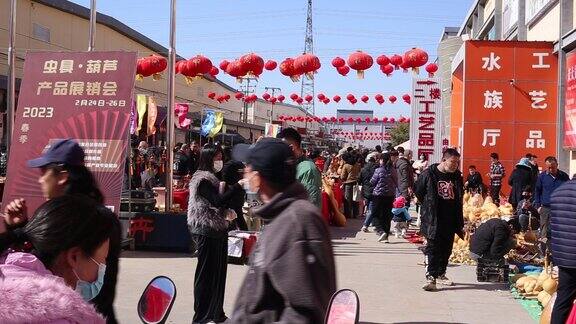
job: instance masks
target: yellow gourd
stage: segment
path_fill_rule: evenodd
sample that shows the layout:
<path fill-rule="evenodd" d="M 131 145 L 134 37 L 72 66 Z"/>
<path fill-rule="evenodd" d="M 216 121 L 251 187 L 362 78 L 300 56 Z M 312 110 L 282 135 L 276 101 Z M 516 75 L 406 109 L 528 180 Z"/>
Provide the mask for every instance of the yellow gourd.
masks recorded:
<path fill-rule="evenodd" d="M 550 300 L 548 299 L 552 296 L 545 291 L 541 291 L 538 295 L 537 300 L 542 304 L 544 304 L 544 300 Z"/>
<path fill-rule="evenodd" d="M 543 289 L 549 294 L 552 295 L 555 291 L 556 293 L 558 283 L 557 282 L 557 281 L 551 278 L 546 279 L 542 285 Z"/>
<path fill-rule="evenodd" d="M 530 281 L 524 285 L 524 289 L 526 293 L 531 293 L 533 292 L 536 285 L 536 281 L 532 280 L 533 281 Z"/>
<path fill-rule="evenodd" d="M 515 283 L 520 279 L 524 277 L 526 277 L 526 275 L 524 274 L 515 274 L 515 275 L 510 278 L 512 279 L 510 279 L 512 283 Z"/>

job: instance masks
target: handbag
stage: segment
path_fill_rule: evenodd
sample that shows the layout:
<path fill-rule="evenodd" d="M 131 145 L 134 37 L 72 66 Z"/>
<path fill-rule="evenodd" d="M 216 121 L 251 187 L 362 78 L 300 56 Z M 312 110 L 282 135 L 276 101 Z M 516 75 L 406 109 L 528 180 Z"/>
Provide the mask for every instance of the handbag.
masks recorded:
<path fill-rule="evenodd" d="M 356 183 L 353 187 L 353 201 L 358 202 L 362 201 L 362 186 L 357 184 Z"/>

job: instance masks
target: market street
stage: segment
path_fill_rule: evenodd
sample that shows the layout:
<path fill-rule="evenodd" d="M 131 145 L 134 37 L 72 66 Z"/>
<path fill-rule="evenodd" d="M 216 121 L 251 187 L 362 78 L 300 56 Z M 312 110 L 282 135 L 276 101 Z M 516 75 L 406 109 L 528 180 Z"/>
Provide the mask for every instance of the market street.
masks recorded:
<path fill-rule="evenodd" d="M 437 292 L 426 292 L 421 289 L 424 279 L 424 267 L 417 264 L 423 261 L 423 256 L 416 246 L 402 239 L 391 238 L 391 244 L 378 243 L 376 234 L 357 232 L 361 225 L 358 220 L 350 220 L 346 228 L 331 228 L 338 276 L 338 288 L 351 288 L 358 293 L 360 300 L 360 323 L 493 323 L 522 324 L 534 322 L 523 308 L 514 299 L 505 285 L 476 282 L 475 266 L 449 266 L 448 275 L 457 285 L 453 287 L 443 288 Z M 190 323 L 193 313 L 193 285 L 196 259 L 183 254 L 123 251 L 116 301 L 116 313 L 120 323 L 139 323 L 136 307 L 139 297 L 149 280 L 158 275 L 166 275 L 175 281 L 178 290 L 175 303 L 167 322 L 172 323 Z M 247 268 L 246 266 L 229 265 L 224 308 L 229 315 Z"/>

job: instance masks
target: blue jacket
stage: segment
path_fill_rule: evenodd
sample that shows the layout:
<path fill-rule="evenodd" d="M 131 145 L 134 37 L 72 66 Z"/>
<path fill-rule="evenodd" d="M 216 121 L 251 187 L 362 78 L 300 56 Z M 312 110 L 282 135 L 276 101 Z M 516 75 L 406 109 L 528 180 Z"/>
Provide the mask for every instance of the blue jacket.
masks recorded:
<path fill-rule="evenodd" d="M 552 256 L 557 266 L 571 268 L 576 268 L 576 180 L 572 180 L 565 183 L 556 190 L 554 192 L 551 197 L 551 215 L 550 219 L 551 235 L 551 242 Z"/>
<path fill-rule="evenodd" d="M 556 178 L 555 178 L 546 171 L 542 172 L 538 177 L 536 184 L 534 199 L 534 207 L 538 208 L 542 206 L 549 207 L 550 205 L 550 197 L 552 193 L 566 181 L 570 180 L 568 175 L 564 172 L 558 169 L 558 174 Z"/>

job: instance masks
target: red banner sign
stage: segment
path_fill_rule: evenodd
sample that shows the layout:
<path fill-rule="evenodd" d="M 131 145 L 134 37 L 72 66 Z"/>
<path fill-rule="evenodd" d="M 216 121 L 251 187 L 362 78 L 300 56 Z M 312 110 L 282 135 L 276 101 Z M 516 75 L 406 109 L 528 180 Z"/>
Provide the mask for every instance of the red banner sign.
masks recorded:
<path fill-rule="evenodd" d="M 565 107 L 565 123 L 564 142 L 563 146 L 568 149 L 576 149 L 576 51 L 568 52 L 566 59 L 566 67 L 567 71 L 566 76 Z"/>
<path fill-rule="evenodd" d="M 105 198 L 105 204 L 118 213 L 122 188 L 126 155 L 128 131 L 136 65 L 136 53 L 126 52 L 37 52 L 26 54 L 23 79 L 16 114 L 7 173 L 7 181 L 3 197 L 4 204 L 18 198 L 24 198 L 31 213 L 45 200 L 38 182 L 40 170 L 28 168 L 25 161 L 39 157 L 55 139 L 73 138 L 84 148 L 86 165 L 93 173 Z"/>

